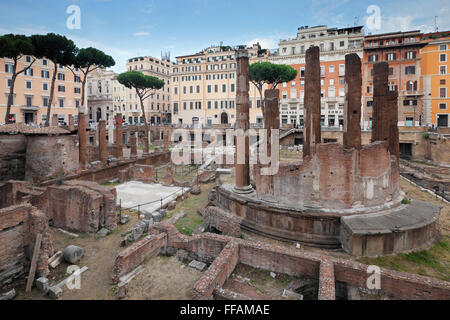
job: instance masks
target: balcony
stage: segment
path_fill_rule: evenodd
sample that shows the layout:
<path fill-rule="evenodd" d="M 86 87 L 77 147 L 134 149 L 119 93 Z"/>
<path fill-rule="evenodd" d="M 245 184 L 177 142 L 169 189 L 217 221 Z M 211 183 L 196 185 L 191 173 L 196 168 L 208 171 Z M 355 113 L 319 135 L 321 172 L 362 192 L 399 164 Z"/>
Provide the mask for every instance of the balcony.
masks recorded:
<path fill-rule="evenodd" d="M 423 96 L 424 94 L 422 90 L 406 90 L 402 91 L 402 93 L 404 96 Z"/>

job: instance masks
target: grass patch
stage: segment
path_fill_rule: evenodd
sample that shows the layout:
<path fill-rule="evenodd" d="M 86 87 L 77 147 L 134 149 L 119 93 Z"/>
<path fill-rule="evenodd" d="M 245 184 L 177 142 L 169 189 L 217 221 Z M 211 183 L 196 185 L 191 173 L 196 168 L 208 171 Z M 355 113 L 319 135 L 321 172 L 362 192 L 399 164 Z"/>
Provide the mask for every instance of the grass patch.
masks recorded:
<path fill-rule="evenodd" d="M 411 204 L 411 201 L 409 199 L 405 198 L 400 202 L 403 204 L 408 205 L 406 204 Z"/>
<path fill-rule="evenodd" d="M 119 185 L 121 184 L 118 182 L 113 183 L 109 182 L 107 182 L 103 184 L 101 185 L 103 186 L 115 187 Z"/>
<path fill-rule="evenodd" d="M 429 276 L 446 281 L 450 281 L 450 237 L 444 237 L 441 242 L 432 248 L 427 250 L 406 254 L 400 254 L 396 256 L 392 256 L 373 258 L 362 258 L 358 259 L 359 262 L 371 265 L 376 265 L 387 269 L 418 274 L 424 276 Z"/>
<path fill-rule="evenodd" d="M 183 211 L 187 214 L 185 217 L 180 219 L 175 225 L 175 226 L 181 233 L 186 235 L 191 236 L 197 227 L 202 224 L 203 221 L 202 218 L 197 211 L 208 203 L 208 196 L 214 185 L 215 184 L 209 184 L 207 185 L 201 185 L 202 190 L 201 194 L 196 196 L 189 194 L 188 198 L 181 202 L 174 211 L 168 213 L 168 217 L 172 216 L 176 213 Z"/>

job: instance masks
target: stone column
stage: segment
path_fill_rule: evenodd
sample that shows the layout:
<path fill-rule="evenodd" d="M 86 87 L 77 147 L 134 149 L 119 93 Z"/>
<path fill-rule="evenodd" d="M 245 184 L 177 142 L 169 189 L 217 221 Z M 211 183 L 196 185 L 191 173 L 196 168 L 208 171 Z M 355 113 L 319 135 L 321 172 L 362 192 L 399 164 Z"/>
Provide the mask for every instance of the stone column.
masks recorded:
<path fill-rule="evenodd" d="M 59 126 L 58 114 L 53 114 L 52 117 L 52 126 L 56 127 Z"/>
<path fill-rule="evenodd" d="M 270 159 L 272 148 L 271 133 L 271 129 L 280 129 L 280 124 L 279 101 L 279 89 L 271 89 L 265 91 L 265 105 L 264 120 L 267 137 L 267 155 Z M 280 150 L 274 150 L 276 152 Z"/>
<path fill-rule="evenodd" d="M 388 146 L 390 154 L 396 156 L 397 160 L 399 160 L 399 139 L 398 116 L 398 91 L 390 91 L 388 94 L 388 108 L 390 111 L 390 115 L 389 119 L 390 121 L 388 141 Z"/>
<path fill-rule="evenodd" d="M 107 141 L 106 136 L 106 121 L 104 120 L 100 120 L 98 125 L 99 145 L 99 150 L 100 160 L 101 162 L 106 163 L 108 158 Z"/>
<path fill-rule="evenodd" d="M 164 151 L 168 151 L 169 149 L 169 137 L 168 130 L 165 130 L 164 133 L 163 141 L 164 143 Z"/>
<path fill-rule="evenodd" d="M 120 113 L 116 115 L 116 123 L 115 138 L 116 154 L 116 158 L 120 159 L 123 158 L 123 118 L 121 113 Z"/>
<path fill-rule="evenodd" d="M 75 126 L 74 125 L 74 117 L 73 115 L 69 115 L 68 130 L 72 132 L 73 131 Z"/>
<path fill-rule="evenodd" d="M 345 56 L 345 89 L 346 94 L 345 99 L 345 114 L 344 135 L 343 140 L 344 144 L 344 148 L 349 149 L 354 148 L 357 150 L 361 150 L 361 128 L 360 124 L 361 118 L 361 96 L 362 82 L 361 61 L 358 54 L 350 54 Z"/>
<path fill-rule="evenodd" d="M 242 138 L 236 137 L 236 161 L 235 165 L 236 175 L 236 182 L 235 191 L 239 193 L 249 193 L 253 191 L 250 182 L 249 150 L 249 137 L 246 135 L 250 126 L 249 123 L 249 62 L 248 51 L 244 49 L 241 49 L 236 52 L 237 62 L 237 82 L 236 105 L 236 113 L 237 117 L 236 122 L 236 129 L 246 136 Z"/>
<path fill-rule="evenodd" d="M 387 62 L 375 63 L 373 70 L 374 70 L 373 106 L 372 127 L 372 142 L 379 141 L 388 141 L 390 128 L 390 118 L 392 115 L 392 110 L 389 109 L 388 102 L 389 87 L 388 86 L 388 77 L 389 67 Z"/>
<path fill-rule="evenodd" d="M 320 54 L 319 47 L 313 46 L 306 51 L 305 83 L 305 109 L 306 115 L 305 120 L 303 156 L 306 157 L 315 154 L 317 144 L 321 144 L 321 95 L 320 72 Z"/>
<path fill-rule="evenodd" d="M 78 113 L 78 126 L 79 148 L 79 162 L 80 168 L 86 168 L 87 164 L 87 119 L 86 114 L 82 113 Z"/>
<path fill-rule="evenodd" d="M 130 143 L 131 147 L 130 158 L 133 159 L 137 158 L 137 145 L 136 132 L 135 130 L 131 130 L 131 127 L 130 130 Z"/>

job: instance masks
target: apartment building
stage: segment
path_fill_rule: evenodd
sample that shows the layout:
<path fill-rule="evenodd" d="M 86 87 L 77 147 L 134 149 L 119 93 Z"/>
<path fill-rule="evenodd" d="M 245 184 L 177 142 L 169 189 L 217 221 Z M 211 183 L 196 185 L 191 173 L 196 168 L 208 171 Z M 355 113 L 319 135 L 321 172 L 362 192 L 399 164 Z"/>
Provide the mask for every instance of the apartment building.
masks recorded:
<path fill-rule="evenodd" d="M 277 54 L 269 57 L 269 61 L 273 63 L 289 65 L 298 70 L 298 77 L 289 83 L 283 83 L 279 85 L 280 95 L 280 115 L 281 123 L 303 126 L 305 114 L 304 109 L 305 79 L 305 54 L 307 49 L 312 46 L 318 46 L 320 50 L 322 111 L 321 117 L 323 126 L 336 127 L 344 126 L 345 76 L 345 54 L 357 53 L 363 59 L 363 51 L 364 33 L 362 25 L 348 28 L 329 28 L 324 25 L 312 27 L 303 26 L 298 29 L 296 38 L 280 41 Z"/>
<path fill-rule="evenodd" d="M 162 89 L 157 90 L 155 94 L 144 101 L 144 105 L 147 121 L 151 124 L 171 123 L 172 119 L 171 110 L 170 74 L 172 65 L 169 58 L 158 59 L 150 56 L 129 59 L 127 62 L 127 71 L 138 71 L 148 75 L 156 77 L 164 81 L 166 85 Z M 143 121 L 141 107 L 139 98 L 134 90 L 128 92 L 128 100 L 124 111 L 123 103 L 119 111 L 122 112 L 126 117 L 128 123 L 142 123 Z"/>
<path fill-rule="evenodd" d="M 172 86 L 173 118 L 172 123 L 182 126 L 202 125 L 206 126 L 235 124 L 236 118 L 236 48 L 221 45 L 207 48 L 196 54 L 176 57 L 177 61 L 172 67 L 171 80 Z M 250 124 L 262 123 L 263 119 L 260 94 L 256 87 L 250 84 Z M 266 50 L 261 50 L 258 43 L 248 48 L 250 64 L 260 61 L 266 61 L 270 53 Z"/>
<path fill-rule="evenodd" d="M 104 69 L 96 69 L 88 75 L 86 86 L 88 102 L 88 118 L 90 122 L 96 123 L 101 120 L 109 120 L 113 118 L 114 114 L 114 90 L 116 86 L 115 82 L 118 75 L 112 71 Z"/>
<path fill-rule="evenodd" d="M 36 60 L 30 69 L 25 73 L 20 74 L 16 80 L 13 101 L 13 105 L 11 109 L 10 118 L 14 122 L 40 125 L 46 123 L 47 111 L 49 104 L 51 83 L 54 67 L 53 63 L 49 60 L 44 58 Z M 67 67 L 59 66 L 55 86 L 54 97 L 51 111 L 51 115 L 57 114 L 60 123 L 68 123 L 69 115 L 73 115 L 76 121 L 78 114 L 78 109 L 82 102 L 81 90 L 80 73 L 76 72 L 76 77 Z M 4 122 L 14 63 L 12 59 L 4 58 L 0 58 L 0 89 L 2 92 L 0 95 L 0 123 Z M 21 70 L 35 59 L 31 56 L 24 56 L 19 60 L 17 69 Z"/>
<path fill-rule="evenodd" d="M 378 62 L 385 61 L 389 63 L 389 86 L 390 90 L 397 90 L 399 94 L 398 103 L 398 112 L 399 126 L 420 126 L 424 124 L 422 114 L 423 107 L 422 103 L 424 94 L 421 83 L 421 58 L 420 51 L 424 45 L 421 41 L 421 32 L 417 30 L 415 31 L 386 33 L 374 35 L 366 35 L 364 43 L 363 88 L 363 107 L 362 114 L 364 128 L 370 128 L 372 124 L 373 102 L 373 65 Z"/>
<path fill-rule="evenodd" d="M 423 124 L 429 126 L 449 127 L 450 101 L 450 73 L 450 66 L 449 62 L 450 58 L 450 31 L 424 34 L 422 40 L 426 45 L 420 50 L 421 82 L 423 93 Z"/>

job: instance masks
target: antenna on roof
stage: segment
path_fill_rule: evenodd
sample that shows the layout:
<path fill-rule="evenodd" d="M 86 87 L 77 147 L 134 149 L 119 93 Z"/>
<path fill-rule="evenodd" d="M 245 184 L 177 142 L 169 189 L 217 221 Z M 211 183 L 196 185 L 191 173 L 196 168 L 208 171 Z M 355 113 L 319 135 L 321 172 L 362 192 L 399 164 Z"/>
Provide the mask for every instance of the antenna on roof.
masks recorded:
<path fill-rule="evenodd" d="M 358 26 L 359 22 L 360 16 L 356 16 L 354 20 L 354 26 Z"/>
<path fill-rule="evenodd" d="M 435 16 L 434 19 L 435 28 L 435 32 L 438 32 L 439 28 L 438 29 L 437 18 L 439 16 Z"/>

